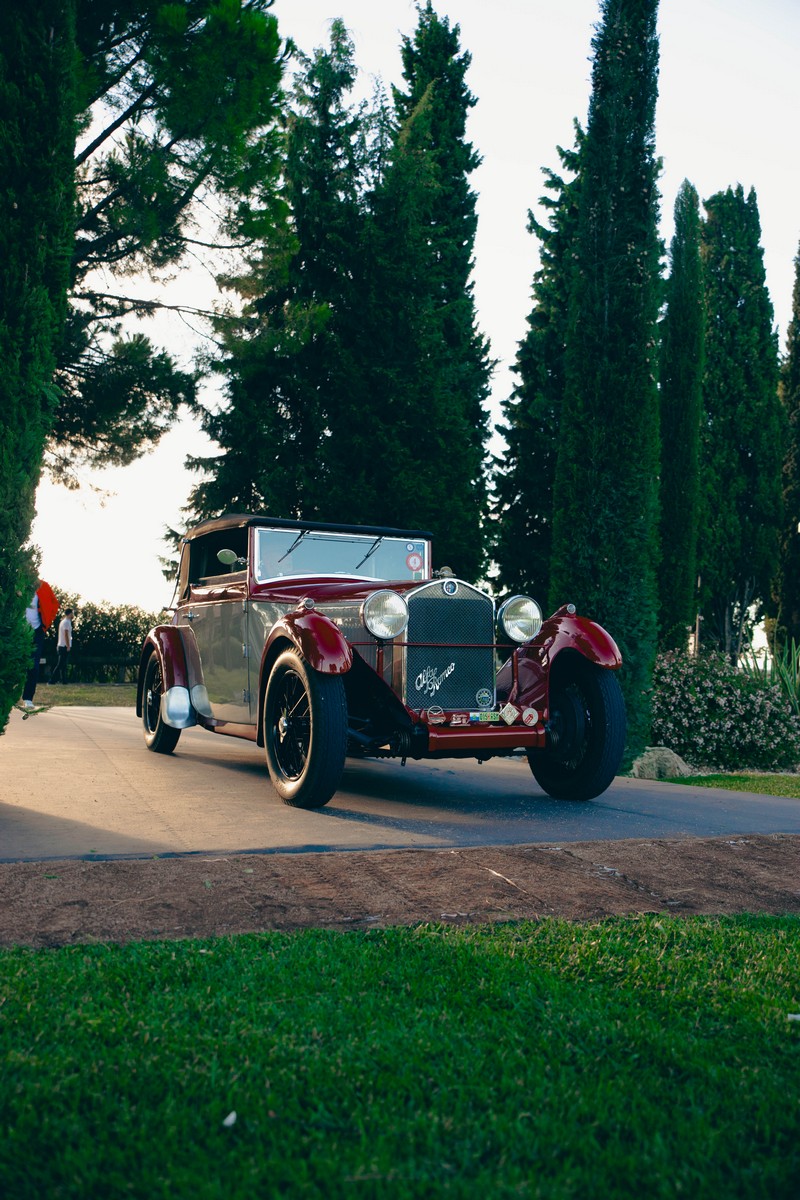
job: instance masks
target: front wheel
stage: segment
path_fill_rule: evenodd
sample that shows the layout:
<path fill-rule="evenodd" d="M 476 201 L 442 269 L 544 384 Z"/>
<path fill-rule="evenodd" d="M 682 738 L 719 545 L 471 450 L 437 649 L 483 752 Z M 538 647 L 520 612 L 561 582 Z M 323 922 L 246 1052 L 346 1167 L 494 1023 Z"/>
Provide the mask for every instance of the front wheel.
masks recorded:
<path fill-rule="evenodd" d="M 273 666 L 266 687 L 263 730 L 267 762 L 273 786 L 285 803 L 291 806 L 312 809 L 324 806 L 337 790 L 344 766 L 347 742 L 347 713 L 344 683 L 340 676 L 322 675 L 310 668 L 295 650 L 289 648 L 280 655 Z"/>
<path fill-rule="evenodd" d="M 164 689 L 162 668 L 157 654 L 153 652 L 147 662 L 144 673 L 142 715 L 145 743 L 149 749 L 158 753 L 171 753 L 177 745 L 181 731 L 166 724 L 161 715 L 161 699 Z"/>
<path fill-rule="evenodd" d="M 584 801 L 594 798 L 606 790 L 618 771 L 626 741 L 626 715 L 623 697 L 616 675 L 581 658 L 570 657 L 569 661 L 556 662 L 550 684 L 548 745 L 545 750 L 529 750 L 528 759 L 532 773 L 543 790 L 556 799 Z"/>

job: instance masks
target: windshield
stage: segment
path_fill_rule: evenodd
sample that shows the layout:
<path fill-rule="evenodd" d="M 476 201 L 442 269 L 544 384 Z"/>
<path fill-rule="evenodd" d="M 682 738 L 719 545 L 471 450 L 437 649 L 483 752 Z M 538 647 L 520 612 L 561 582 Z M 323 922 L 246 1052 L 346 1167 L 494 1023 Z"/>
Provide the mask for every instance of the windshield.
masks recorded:
<path fill-rule="evenodd" d="M 255 533 L 255 576 L 258 581 L 302 574 L 325 575 L 352 575 L 381 580 L 423 580 L 429 578 L 428 543 L 424 540 L 368 534 L 351 534 L 298 529 L 256 528 Z"/>

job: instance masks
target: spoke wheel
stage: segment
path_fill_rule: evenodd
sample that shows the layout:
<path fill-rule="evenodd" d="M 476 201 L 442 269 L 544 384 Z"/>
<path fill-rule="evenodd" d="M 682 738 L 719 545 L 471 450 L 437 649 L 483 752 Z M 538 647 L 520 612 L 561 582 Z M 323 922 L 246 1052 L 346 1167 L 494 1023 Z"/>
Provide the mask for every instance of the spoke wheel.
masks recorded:
<path fill-rule="evenodd" d="M 142 716 L 145 742 L 149 749 L 158 753 L 171 753 L 177 745 L 181 731 L 165 724 L 161 715 L 161 700 L 164 690 L 162 667 L 157 655 L 154 651 L 148 660 L 145 670 L 143 688 Z"/>
<path fill-rule="evenodd" d="M 344 685 L 341 677 L 321 675 L 311 669 L 295 650 L 286 650 L 276 661 L 268 679 L 264 707 L 264 739 L 267 762 L 273 786 L 286 803 L 296 807 L 317 808 L 327 803 L 338 787 L 344 765 L 347 739 L 347 715 Z"/>
<path fill-rule="evenodd" d="M 581 657 L 565 652 L 563 660 L 556 660 L 550 685 L 548 743 L 545 750 L 529 750 L 528 759 L 533 775 L 545 792 L 557 799 L 585 801 L 600 795 L 610 785 L 620 766 L 626 739 L 626 718 L 623 698 L 616 674 L 591 663 Z"/>

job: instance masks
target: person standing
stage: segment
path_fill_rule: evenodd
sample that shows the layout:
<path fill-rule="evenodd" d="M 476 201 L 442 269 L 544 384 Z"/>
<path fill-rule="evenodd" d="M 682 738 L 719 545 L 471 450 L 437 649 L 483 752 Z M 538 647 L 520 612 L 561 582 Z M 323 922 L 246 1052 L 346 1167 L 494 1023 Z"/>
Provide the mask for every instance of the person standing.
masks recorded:
<path fill-rule="evenodd" d="M 59 623 L 58 629 L 57 652 L 57 662 L 51 676 L 50 683 L 54 684 L 58 681 L 67 684 L 68 664 L 68 656 L 72 647 L 73 625 L 72 627 L 73 609 L 69 607 Z"/>
<path fill-rule="evenodd" d="M 27 709 L 35 708 L 33 700 L 38 681 L 40 664 L 44 648 L 45 631 L 52 622 L 58 610 L 58 601 L 49 585 L 40 579 L 36 590 L 26 610 L 26 619 L 33 632 L 32 661 L 26 678 L 21 701 L 22 706 Z"/>

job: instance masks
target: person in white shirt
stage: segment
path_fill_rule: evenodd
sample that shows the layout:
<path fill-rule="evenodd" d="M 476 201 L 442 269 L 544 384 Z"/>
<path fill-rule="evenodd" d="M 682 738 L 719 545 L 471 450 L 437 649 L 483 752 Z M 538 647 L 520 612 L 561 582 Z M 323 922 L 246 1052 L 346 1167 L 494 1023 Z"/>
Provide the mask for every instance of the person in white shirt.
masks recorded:
<path fill-rule="evenodd" d="M 68 608 L 60 622 L 58 628 L 57 655 L 57 663 L 54 669 L 50 680 L 51 684 L 58 682 L 67 684 L 68 658 L 72 645 L 72 626 L 73 608 Z"/>

